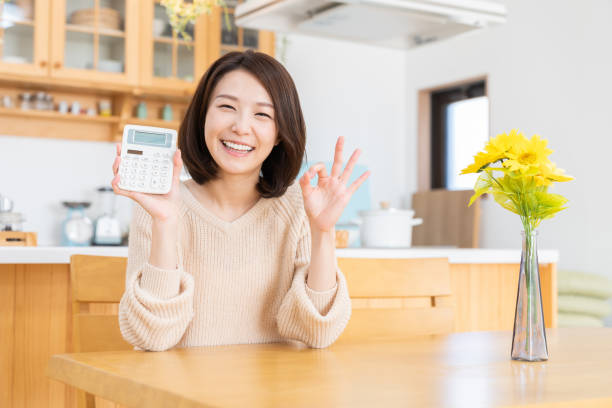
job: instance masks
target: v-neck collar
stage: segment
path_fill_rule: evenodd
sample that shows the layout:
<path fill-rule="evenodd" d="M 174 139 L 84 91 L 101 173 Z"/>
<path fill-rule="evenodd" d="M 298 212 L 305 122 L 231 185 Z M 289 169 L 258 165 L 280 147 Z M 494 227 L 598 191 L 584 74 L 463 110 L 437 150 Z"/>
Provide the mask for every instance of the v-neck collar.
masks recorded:
<path fill-rule="evenodd" d="M 244 225 L 246 225 L 256 219 L 267 206 L 271 199 L 267 199 L 262 197 L 246 212 L 238 218 L 230 222 L 220 218 L 202 205 L 187 186 L 185 182 L 181 182 L 180 184 L 183 192 L 182 196 L 187 207 L 192 209 L 197 214 L 210 223 L 223 231 L 228 232 L 239 228 Z"/>

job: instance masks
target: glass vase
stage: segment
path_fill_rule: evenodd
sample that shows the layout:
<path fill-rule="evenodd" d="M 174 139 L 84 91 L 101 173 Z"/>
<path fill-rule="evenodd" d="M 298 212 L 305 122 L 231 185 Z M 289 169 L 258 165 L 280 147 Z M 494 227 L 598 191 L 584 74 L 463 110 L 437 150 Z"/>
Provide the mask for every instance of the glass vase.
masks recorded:
<path fill-rule="evenodd" d="M 548 361 L 548 353 L 541 295 L 538 258 L 537 251 L 537 231 L 522 232 L 522 251 L 513 332 L 511 355 L 512 360 L 531 361 Z"/>

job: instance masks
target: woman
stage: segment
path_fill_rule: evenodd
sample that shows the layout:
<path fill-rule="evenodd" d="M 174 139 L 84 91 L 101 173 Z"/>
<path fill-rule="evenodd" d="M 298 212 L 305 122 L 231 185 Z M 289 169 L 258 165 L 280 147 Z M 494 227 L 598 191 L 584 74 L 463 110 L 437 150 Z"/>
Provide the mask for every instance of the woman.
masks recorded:
<path fill-rule="evenodd" d="M 295 85 L 282 65 L 265 54 L 248 51 L 229 53 L 217 60 L 202 77 L 179 130 L 178 149 L 174 157 L 174 176 L 171 191 L 163 196 L 120 190 L 118 171 L 121 151 L 118 143 L 112 185 L 116 194 L 127 196 L 137 202 L 131 224 L 125 292 L 120 303 L 119 316 L 121 331 L 126 340 L 141 350 L 162 350 L 177 347 L 298 340 L 312 347 L 326 347 L 335 341 L 349 321 L 351 306 L 345 280 L 336 263 L 334 226 L 351 196 L 370 174 L 365 173 L 348 187 L 347 182 L 359 155 L 357 149 L 342 171 L 342 137 L 337 140 L 333 166 L 329 175 L 322 163 L 312 166 L 299 181 L 299 187 L 293 182 L 298 174 L 305 150 L 305 125 Z M 192 179 L 181 183 L 179 177 L 183 161 Z M 317 187 L 310 184 L 315 175 L 319 177 Z"/>

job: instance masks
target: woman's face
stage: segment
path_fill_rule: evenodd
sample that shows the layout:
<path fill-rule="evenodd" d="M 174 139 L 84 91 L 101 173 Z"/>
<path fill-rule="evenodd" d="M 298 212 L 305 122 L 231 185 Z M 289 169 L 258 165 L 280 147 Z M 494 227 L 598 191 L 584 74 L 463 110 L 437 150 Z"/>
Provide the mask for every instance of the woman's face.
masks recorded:
<path fill-rule="evenodd" d="M 206 145 L 219 169 L 219 176 L 230 175 L 252 175 L 257 179 L 263 161 L 267 158 L 277 141 L 277 132 L 272 101 L 266 90 L 254 76 L 246 71 L 238 69 L 225 74 L 219 81 L 213 91 L 206 115 L 204 132 Z"/>

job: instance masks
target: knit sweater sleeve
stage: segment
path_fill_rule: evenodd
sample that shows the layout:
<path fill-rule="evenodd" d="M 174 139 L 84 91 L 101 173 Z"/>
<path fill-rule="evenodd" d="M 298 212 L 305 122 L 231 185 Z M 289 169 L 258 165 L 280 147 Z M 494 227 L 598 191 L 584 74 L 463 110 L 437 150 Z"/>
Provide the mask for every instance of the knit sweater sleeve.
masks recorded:
<path fill-rule="evenodd" d="M 131 223 L 126 276 L 126 287 L 119 306 L 119 321 L 121 333 L 126 341 L 140 349 L 155 351 L 162 351 L 173 347 L 180 341 L 193 317 L 193 302 L 194 284 L 193 277 L 183 270 L 180 250 L 177 244 L 179 263 L 174 270 L 158 268 L 148 263 L 151 246 L 151 216 L 136 203 Z"/>
<path fill-rule="evenodd" d="M 336 286 L 326 291 L 315 291 L 308 287 L 306 280 L 311 257 L 311 238 L 308 226 L 303 224 L 301 236 L 298 242 L 294 266 L 294 276 L 289 290 L 283 299 L 277 317 L 277 323 L 280 335 L 285 338 L 300 341 L 313 348 L 324 348 L 332 344 L 340 335 L 348 323 L 351 315 L 351 304 L 347 286 L 344 276 L 336 265 Z"/>

